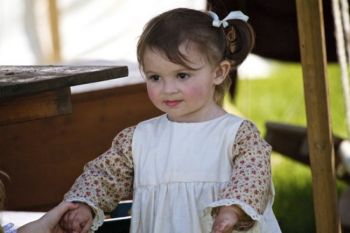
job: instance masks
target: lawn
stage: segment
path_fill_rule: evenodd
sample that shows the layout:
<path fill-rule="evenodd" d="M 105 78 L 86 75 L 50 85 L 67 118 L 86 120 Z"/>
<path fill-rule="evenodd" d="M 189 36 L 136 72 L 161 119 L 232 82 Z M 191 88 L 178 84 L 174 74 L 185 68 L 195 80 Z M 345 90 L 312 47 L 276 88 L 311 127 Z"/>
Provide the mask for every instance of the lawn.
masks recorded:
<path fill-rule="evenodd" d="M 306 122 L 302 73 L 301 66 L 295 63 L 282 63 L 271 60 L 271 73 L 266 77 L 259 77 L 247 79 L 244 77 L 240 77 L 235 100 L 231 102 L 227 97 L 225 101 L 225 107 L 230 111 L 237 109 L 242 115 L 256 123 L 263 136 L 265 132 L 265 121 L 271 121 L 291 124 L 305 126 Z M 274 210 L 282 229 L 282 233 L 310 233 L 315 232 L 315 224 L 313 210 L 311 173 L 309 167 L 301 164 L 277 153 L 273 153 L 272 158 L 272 165 L 273 179 L 276 191 Z M 331 63 L 328 68 L 328 73 L 329 97 L 332 128 L 335 134 L 342 137 L 346 137 L 346 122 L 339 67 Z M 338 182 L 337 186 L 339 194 L 345 188 L 345 184 Z"/>

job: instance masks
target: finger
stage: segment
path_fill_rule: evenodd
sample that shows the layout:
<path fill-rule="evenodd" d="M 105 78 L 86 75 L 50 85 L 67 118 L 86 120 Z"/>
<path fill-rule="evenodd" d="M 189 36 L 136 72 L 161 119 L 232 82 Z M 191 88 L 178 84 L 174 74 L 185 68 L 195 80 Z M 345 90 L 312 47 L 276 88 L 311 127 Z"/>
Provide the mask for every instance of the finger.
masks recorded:
<path fill-rule="evenodd" d="M 72 212 L 69 212 L 67 213 L 63 216 L 62 222 L 61 220 L 62 223 L 62 225 L 65 229 L 69 229 L 69 221 L 71 213 Z"/>
<path fill-rule="evenodd" d="M 91 226 L 91 221 L 90 220 L 86 223 L 85 224 L 85 225 L 82 230 L 81 233 L 86 233 L 90 230 Z"/>
<path fill-rule="evenodd" d="M 62 203 L 55 207 L 45 214 L 42 218 L 46 220 L 43 220 L 50 226 L 54 226 L 62 217 L 68 210 L 76 208 L 76 207 L 74 204 L 66 202 L 62 202 Z"/>
<path fill-rule="evenodd" d="M 73 212 L 72 216 L 70 218 L 70 229 L 74 231 L 79 232 L 81 231 L 81 225 L 80 227 L 81 221 L 78 215 L 80 214 L 77 212 Z"/>
<path fill-rule="evenodd" d="M 78 208 L 78 205 L 74 203 L 68 202 L 61 202 L 60 204 L 50 211 L 49 210 L 49 214 L 51 211 L 51 213 L 53 212 L 59 216 L 61 216 L 65 213 L 70 210 L 74 210 L 74 209 Z"/>
<path fill-rule="evenodd" d="M 65 214 L 61 219 L 60 224 L 63 229 L 68 230 L 69 230 L 69 221 L 71 213 L 72 212 L 69 212 Z"/>
<path fill-rule="evenodd" d="M 213 227 L 213 233 L 223 233 L 225 229 L 225 224 L 223 222 L 219 221 L 220 222 L 214 222 Z"/>
<path fill-rule="evenodd" d="M 72 225 L 73 221 L 74 223 L 74 219 L 75 213 L 73 212 L 69 212 L 69 213 L 66 217 L 66 221 L 65 221 L 67 229 L 70 231 L 71 231 L 73 230 Z"/>
<path fill-rule="evenodd" d="M 233 229 L 232 228 L 229 224 L 225 223 L 221 223 L 217 230 L 217 233 L 225 233 L 232 232 Z"/>
<path fill-rule="evenodd" d="M 63 218 L 59 221 L 58 225 L 59 225 L 61 229 L 66 230 L 67 230 L 64 222 Z"/>

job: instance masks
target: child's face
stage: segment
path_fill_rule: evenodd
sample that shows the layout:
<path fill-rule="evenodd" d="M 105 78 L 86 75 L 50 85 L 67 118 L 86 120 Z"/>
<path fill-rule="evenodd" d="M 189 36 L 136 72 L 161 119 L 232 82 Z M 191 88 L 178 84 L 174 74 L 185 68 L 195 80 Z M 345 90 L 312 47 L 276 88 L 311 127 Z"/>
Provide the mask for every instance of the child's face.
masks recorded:
<path fill-rule="evenodd" d="M 189 65 L 193 70 L 183 66 L 169 61 L 163 53 L 159 51 L 147 48 L 144 55 L 144 62 L 143 70 L 145 74 L 148 93 L 150 99 L 157 108 L 168 114 L 168 118 L 173 121 L 182 122 L 191 122 L 202 121 L 212 119 L 219 110 L 219 106 L 215 103 L 214 98 L 215 85 L 221 84 L 225 77 L 220 70 L 220 66 L 216 67 L 210 65 L 205 56 L 202 55 L 195 46 L 188 43 L 180 46 L 180 50 L 190 61 Z"/>

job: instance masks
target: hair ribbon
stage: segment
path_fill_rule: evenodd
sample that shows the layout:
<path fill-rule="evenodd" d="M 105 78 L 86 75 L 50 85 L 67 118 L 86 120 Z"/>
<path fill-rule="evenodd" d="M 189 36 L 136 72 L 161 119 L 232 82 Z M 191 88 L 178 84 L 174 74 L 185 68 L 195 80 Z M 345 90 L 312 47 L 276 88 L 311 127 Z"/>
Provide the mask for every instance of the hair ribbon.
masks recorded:
<path fill-rule="evenodd" d="M 212 25 L 215 27 L 220 27 L 221 25 L 225 28 L 229 25 L 227 21 L 227 20 L 236 19 L 241 20 L 247 22 L 249 18 L 248 16 L 244 14 L 240 11 L 231 11 L 224 19 L 220 20 L 217 14 L 211 11 L 208 11 L 208 13 L 213 19 Z"/>

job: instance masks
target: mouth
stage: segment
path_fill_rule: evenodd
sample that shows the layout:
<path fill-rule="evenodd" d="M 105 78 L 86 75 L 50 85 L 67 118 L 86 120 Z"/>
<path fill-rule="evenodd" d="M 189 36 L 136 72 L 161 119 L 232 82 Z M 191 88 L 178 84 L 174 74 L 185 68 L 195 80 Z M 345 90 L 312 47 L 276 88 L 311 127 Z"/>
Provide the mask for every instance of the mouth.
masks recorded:
<path fill-rule="evenodd" d="M 166 106 L 171 107 L 175 107 L 179 105 L 182 101 L 180 100 L 165 100 L 164 103 Z"/>

